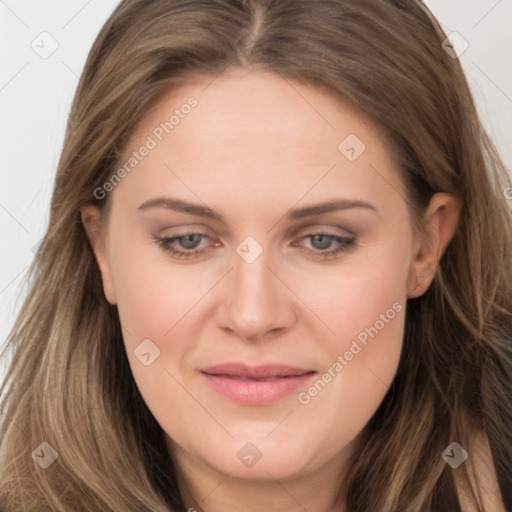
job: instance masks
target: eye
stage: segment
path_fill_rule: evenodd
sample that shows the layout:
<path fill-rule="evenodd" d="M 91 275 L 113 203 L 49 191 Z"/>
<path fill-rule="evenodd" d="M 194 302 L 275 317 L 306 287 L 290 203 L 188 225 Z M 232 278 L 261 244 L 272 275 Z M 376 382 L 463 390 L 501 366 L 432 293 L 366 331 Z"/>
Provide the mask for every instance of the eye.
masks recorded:
<path fill-rule="evenodd" d="M 309 239 L 311 244 L 315 250 L 307 249 L 307 253 L 316 258 L 322 258 L 327 259 L 338 255 L 347 252 L 355 246 L 355 237 L 345 237 L 323 232 L 319 232 L 317 233 L 310 233 L 300 238 L 303 239 Z M 333 243 L 337 244 L 334 249 L 330 249 Z M 298 244 L 294 242 L 292 245 L 297 246 Z"/>
<path fill-rule="evenodd" d="M 195 232 L 181 234 L 173 237 L 153 237 L 156 244 L 164 250 L 171 253 L 176 258 L 181 259 L 185 259 L 199 256 L 209 250 L 208 246 L 198 249 L 203 239 L 211 239 L 206 233 Z M 313 250 L 307 248 L 305 252 L 315 258 L 321 258 L 325 259 L 334 257 L 339 254 L 347 252 L 355 246 L 355 238 L 346 237 L 340 236 L 325 232 L 318 232 L 304 235 L 299 240 L 306 239 L 310 240 Z M 291 245 L 295 247 L 300 245 L 294 241 Z M 330 249 L 334 243 L 337 244 L 334 249 Z M 221 243 L 217 242 L 214 245 L 218 247 Z"/>
<path fill-rule="evenodd" d="M 200 249 L 196 249 L 203 238 L 209 239 L 210 237 L 203 233 L 195 232 L 191 232 L 172 237 L 153 237 L 155 241 L 160 247 L 169 252 L 174 256 L 180 259 L 197 256 L 207 251 L 207 248 Z M 176 241 L 183 250 L 180 249 L 173 246 Z"/>

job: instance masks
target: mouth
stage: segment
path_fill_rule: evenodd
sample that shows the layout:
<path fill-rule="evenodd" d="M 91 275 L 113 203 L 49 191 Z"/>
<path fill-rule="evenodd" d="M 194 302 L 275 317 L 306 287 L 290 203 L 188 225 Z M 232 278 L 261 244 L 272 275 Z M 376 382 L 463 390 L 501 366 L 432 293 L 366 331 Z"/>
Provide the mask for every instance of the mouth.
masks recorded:
<path fill-rule="evenodd" d="M 251 367 L 241 363 L 230 363 L 214 366 L 204 369 L 200 372 L 214 391 L 236 402 L 246 405 L 263 405 L 273 403 L 289 395 L 295 390 L 307 384 L 318 373 L 313 370 L 275 364 Z"/>

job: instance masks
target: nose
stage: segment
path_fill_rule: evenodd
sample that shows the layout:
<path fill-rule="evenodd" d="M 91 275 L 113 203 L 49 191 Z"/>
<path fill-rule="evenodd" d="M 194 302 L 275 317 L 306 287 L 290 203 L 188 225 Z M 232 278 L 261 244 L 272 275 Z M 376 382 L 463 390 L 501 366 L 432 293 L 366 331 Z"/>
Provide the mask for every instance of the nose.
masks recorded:
<path fill-rule="evenodd" d="M 233 255 L 233 269 L 230 273 L 222 289 L 222 299 L 217 310 L 217 323 L 221 329 L 235 333 L 240 337 L 249 341 L 256 341 L 275 337 L 290 329 L 296 320 L 293 304 L 293 294 L 287 286 L 285 277 L 273 261 L 269 251 L 264 250 L 262 254 L 254 261 L 249 263 L 237 254 Z"/>

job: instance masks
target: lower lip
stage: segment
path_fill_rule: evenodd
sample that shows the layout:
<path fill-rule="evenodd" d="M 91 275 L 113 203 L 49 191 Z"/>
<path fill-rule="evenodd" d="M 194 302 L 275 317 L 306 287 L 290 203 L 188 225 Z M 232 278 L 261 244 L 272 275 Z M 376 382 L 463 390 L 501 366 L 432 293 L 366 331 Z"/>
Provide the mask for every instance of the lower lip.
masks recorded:
<path fill-rule="evenodd" d="M 237 402 L 247 405 L 266 405 L 277 401 L 283 398 L 299 388 L 305 386 L 317 373 L 309 373 L 298 376 L 282 377 L 276 378 L 272 380 L 245 380 L 240 378 L 209 374 L 203 373 L 210 386 L 219 393 Z"/>

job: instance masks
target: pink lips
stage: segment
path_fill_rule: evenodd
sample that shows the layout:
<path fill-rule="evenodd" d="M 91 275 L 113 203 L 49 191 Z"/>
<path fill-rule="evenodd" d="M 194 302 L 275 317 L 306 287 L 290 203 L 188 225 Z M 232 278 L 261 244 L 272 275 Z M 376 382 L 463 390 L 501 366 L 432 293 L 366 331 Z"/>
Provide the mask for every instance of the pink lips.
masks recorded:
<path fill-rule="evenodd" d="M 273 364 L 250 367 L 242 363 L 227 363 L 206 368 L 201 371 L 212 388 L 219 393 L 240 403 L 248 405 L 262 405 L 271 403 L 279 400 L 298 388 L 305 385 L 316 373 L 315 371 L 288 366 Z"/>

